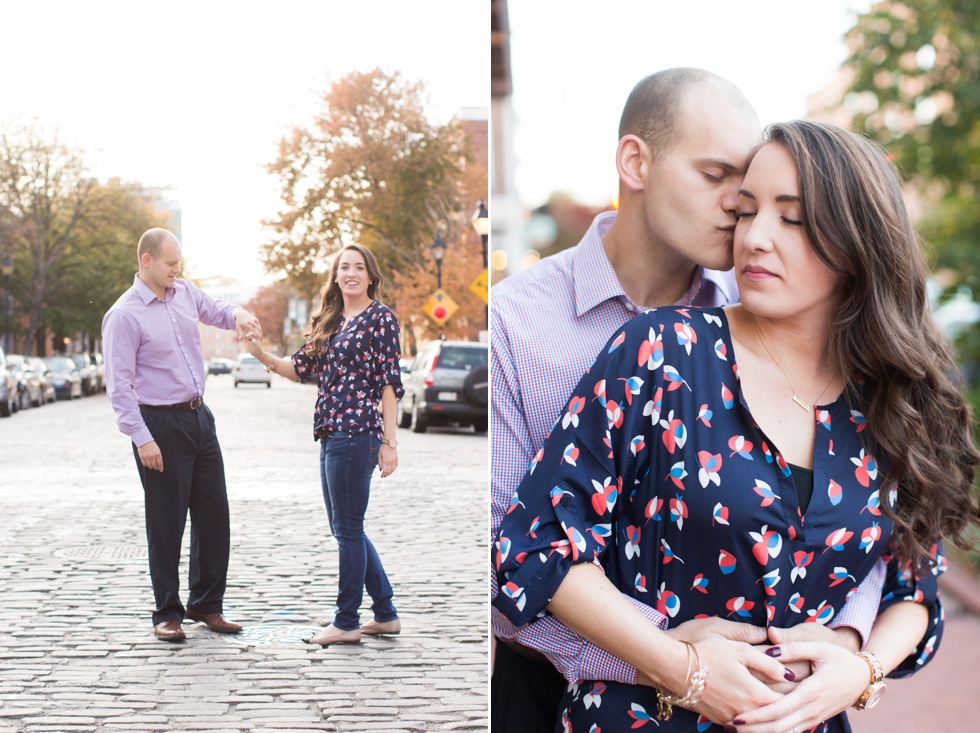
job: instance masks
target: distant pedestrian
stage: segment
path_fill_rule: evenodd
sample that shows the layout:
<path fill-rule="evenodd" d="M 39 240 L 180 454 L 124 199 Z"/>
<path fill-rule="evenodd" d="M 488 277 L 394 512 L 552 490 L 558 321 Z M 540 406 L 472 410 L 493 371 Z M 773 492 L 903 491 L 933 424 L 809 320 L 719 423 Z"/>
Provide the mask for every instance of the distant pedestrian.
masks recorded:
<path fill-rule="evenodd" d="M 379 466 L 382 479 L 390 475 L 398 465 L 396 433 L 397 400 L 404 394 L 399 367 L 399 325 L 392 311 L 379 300 L 384 279 L 370 250 L 358 245 L 347 245 L 336 255 L 321 296 L 321 307 L 313 317 L 307 342 L 287 360 L 264 352 L 257 337 L 249 336 L 249 351 L 271 371 L 295 381 L 318 380 L 318 396 L 314 412 L 314 437 L 320 441 L 320 476 L 328 520 L 339 549 L 339 589 L 335 619 L 325 630 L 306 641 L 324 646 L 336 643 L 358 643 L 363 635 L 398 634 L 402 627 L 392 600 L 393 592 L 376 549 L 363 531 L 374 466 Z M 372 599 L 373 620 L 361 626 L 358 613 L 365 587 Z"/>
<path fill-rule="evenodd" d="M 242 627 L 223 618 L 223 606 L 230 547 L 229 513 L 223 461 L 212 412 L 203 402 L 206 373 L 198 327 L 199 322 L 229 330 L 235 329 L 239 338 L 261 331 L 257 319 L 241 307 L 217 301 L 178 276 L 181 268 L 181 246 L 174 234 L 158 227 L 144 232 L 138 243 L 139 270 L 132 285 L 106 313 L 102 325 L 108 397 L 117 416 L 119 430 L 130 437 L 144 492 L 150 574 L 155 596 L 154 633 L 159 639 L 176 643 L 186 638 L 181 623 L 187 617 L 222 633 L 238 633 Z M 188 510 L 191 518 L 191 549 L 187 608 L 180 601 L 179 559 Z"/>

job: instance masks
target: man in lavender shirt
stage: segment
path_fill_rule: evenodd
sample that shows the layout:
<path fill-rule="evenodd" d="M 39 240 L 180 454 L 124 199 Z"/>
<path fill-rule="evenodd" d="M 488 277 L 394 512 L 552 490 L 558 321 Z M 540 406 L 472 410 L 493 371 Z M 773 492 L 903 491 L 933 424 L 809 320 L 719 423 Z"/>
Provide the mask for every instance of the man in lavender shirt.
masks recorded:
<path fill-rule="evenodd" d="M 238 338 L 262 333 L 257 318 L 240 307 L 221 303 L 179 278 L 182 251 L 178 240 L 167 230 L 156 228 L 143 233 L 138 245 L 139 270 L 133 284 L 105 314 L 102 326 L 108 397 L 116 414 L 119 430 L 130 437 L 144 493 L 150 574 L 155 596 L 154 633 L 161 641 L 178 642 L 186 638 L 181 623 L 187 617 L 222 633 L 238 633 L 242 627 L 223 618 L 223 606 L 230 547 L 229 513 L 222 455 L 217 438 L 213 414 L 203 401 L 206 373 L 197 322 L 237 331 Z M 191 518 L 191 551 L 187 608 L 180 601 L 178 565 L 188 510 Z"/>

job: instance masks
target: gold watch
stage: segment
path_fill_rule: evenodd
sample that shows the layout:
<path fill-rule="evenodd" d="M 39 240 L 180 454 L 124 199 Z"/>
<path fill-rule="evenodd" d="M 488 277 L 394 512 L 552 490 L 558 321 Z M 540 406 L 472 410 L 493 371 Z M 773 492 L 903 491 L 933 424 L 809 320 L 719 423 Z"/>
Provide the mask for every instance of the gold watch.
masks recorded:
<path fill-rule="evenodd" d="M 855 653 L 868 664 L 871 672 L 869 685 L 854 704 L 853 708 L 857 710 L 870 710 L 879 703 L 885 692 L 886 686 L 883 680 L 884 676 L 883 669 L 880 661 L 874 653 L 862 651 Z"/>
<path fill-rule="evenodd" d="M 384 444 L 388 445 L 393 448 L 397 448 L 397 439 L 393 439 L 389 440 L 383 438 L 381 442 Z"/>

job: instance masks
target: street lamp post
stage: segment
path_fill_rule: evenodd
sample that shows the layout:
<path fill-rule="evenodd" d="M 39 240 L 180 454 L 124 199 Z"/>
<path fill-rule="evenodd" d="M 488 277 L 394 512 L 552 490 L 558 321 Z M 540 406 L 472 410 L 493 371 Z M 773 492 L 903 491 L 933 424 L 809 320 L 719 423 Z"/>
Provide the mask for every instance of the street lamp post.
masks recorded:
<path fill-rule="evenodd" d="M 441 270 L 442 262 L 446 249 L 446 245 L 442 238 L 440 233 L 437 232 L 434 240 L 430 248 L 430 251 L 437 268 L 437 289 L 441 289 Z"/>
<path fill-rule="evenodd" d="M 477 210 L 474 214 L 472 222 L 475 231 L 480 236 L 482 248 L 482 259 L 485 271 L 487 270 L 488 264 L 487 256 L 488 240 L 490 225 L 487 207 L 485 201 L 481 199 L 478 203 Z M 488 305 L 485 309 L 485 318 L 487 330 L 489 328 L 489 312 Z"/>
<path fill-rule="evenodd" d="M 4 352 L 7 353 L 11 350 L 11 343 L 10 324 L 12 312 L 12 297 L 10 291 L 10 277 L 14 268 L 13 262 L 9 254 L 5 254 L 0 265 L 0 272 L 2 272 L 4 279 L 4 326 L 2 342 Z"/>

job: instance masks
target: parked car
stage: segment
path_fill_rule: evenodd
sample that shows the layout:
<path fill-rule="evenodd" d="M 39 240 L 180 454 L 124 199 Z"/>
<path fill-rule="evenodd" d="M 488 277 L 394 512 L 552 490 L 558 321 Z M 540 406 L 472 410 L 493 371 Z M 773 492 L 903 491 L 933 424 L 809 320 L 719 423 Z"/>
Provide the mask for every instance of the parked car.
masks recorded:
<path fill-rule="evenodd" d="M 209 375 L 213 374 L 217 375 L 224 374 L 231 374 L 235 364 L 234 360 L 218 357 L 216 357 L 209 360 L 207 366 L 207 374 Z"/>
<path fill-rule="evenodd" d="M 90 355 L 94 366 L 96 386 L 96 391 L 101 392 L 106 391 L 105 378 L 105 368 L 103 355 L 98 352 L 92 352 Z"/>
<path fill-rule="evenodd" d="M 488 430 L 488 346 L 484 343 L 461 341 L 431 341 L 421 347 L 409 372 L 402 377 L 405 393 L 399 405 L 398 426 L 405 428 L 411 426 L 414 432 L 424 433 L 429 425 L 441 424 L 472 425 L 478 434 Z"/>
<path fill-rule="evenodd" d="M 17 386 L 16 381 L 12 373 L 7 367 L 7 358 L 1 346 L 0 348 L 0 417 L 9 417 L 17 408 Z"/>
<path fill-rule="evenodd" d="M 70 399 L 79 398 L 83 395 L 82 386 L 82 377 L 78 368 L 73 360 L 65 356 L 51 356 L 44 359 L 50 371 L 58 399 Z"/>
<path fill-rule="evenodd" d="M 258 359 L 250 354 L 245 353 L 238 356 L 232 371 L 234 387 L 238 387 L 240 383 L 264 383 L 267 388 L 271 388 L 272 382 L 271 375 Z"/>
<path fill-rule="evenodd" d="M 18 405 L 19 409 L 27 409 L 31 407 L 40 407 L 43 403 L 43 396 L 39 377 L 26 357 L 19 355 L 7 355 L 7 368 L 14 376 L 17 382 Z"/>
<path fill-rule="evenodd" d="M 30 357 L 29 361 L 39 379 L 41 387 L 43 401 L 50 404 L 56 400 L 56 392 L 52 373 L 42 358 L 38 357 Z"/>
<path fill-rule="evenodd" d="M 81 380 L 82 394 L 86 396 L 93 394 L 97 391 L 97 381 L 95 364 L 90 356 L 86 353 L 75 353 L 66 356 L 73 361 L 78 369 Z"/>

